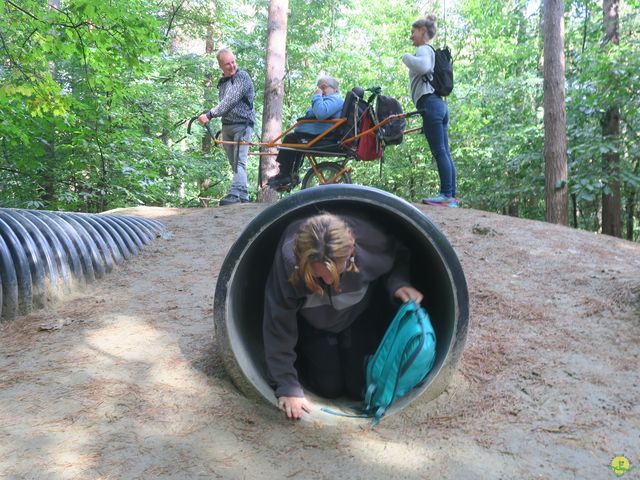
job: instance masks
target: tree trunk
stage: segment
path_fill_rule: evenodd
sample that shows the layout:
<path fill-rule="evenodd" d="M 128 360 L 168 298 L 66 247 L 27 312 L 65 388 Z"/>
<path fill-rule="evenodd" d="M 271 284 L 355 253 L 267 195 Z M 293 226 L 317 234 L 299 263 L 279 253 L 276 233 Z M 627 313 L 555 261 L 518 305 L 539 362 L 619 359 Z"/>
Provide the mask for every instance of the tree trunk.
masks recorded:
<path fill-rule="evenodd" d="M 634 241 L 634 224 L 636 215 L 637 205 L 637 196 L 635 190 L 632 190 L 628 197 L 626 206 L 627 210 L 626 235 L 626 239 L 630 241 Z M 635 161 L 634 175 L 638 175 L 640 168 L 640 161 Z"/>
<path fill-rule="evenodd" d="M 56 155 L 56 146 L 57 138 L 54 119 L 45 117 L 42 123 L 43 128 L 44 162 L 44 167 L 41 173 L 42 200 L 46 208 L 52 208 L 56 198 L 56 182 L 55 173 L 58 162 Z M 49 61 L 48 65 L 51 76 L 55 80 L 57 76 L 57 67 L 55 61 Z M 49 8 L 60 9 L 60 0 L 48 0 L 48 4 Z"/>
<path fill-rule="evenodd" d="M 215 15 L 217 4 L 217 0 L 210 0 L 206 6 L 207 14 L 207 19 L 205 45 L 205 55 L 209 58 L 213 58 L 213 54 L 215 50 Z M 213 183 L 211 177 L 200 177 L 198 184 L 199 189 L 198 198 L 200 207 L 208 207 L 209 203 L 208 195 L 207 191 Z M 211 91 L 213 87 L 213 73 L 210 69 L 205 75 L 203 86 L 203 97 L 207 102 L 211 95 Z M 204 131 L 201 142 L 201 150 L 203 154 L 211 154 L 212 139 L 207 130 Z M 217 68 L 217 60 L 212 60 L 213 67 Z M 210 108 L 210 105 L 206 105 L 205 108 Z"/>
<path fill-rule="evenodd" d="M 526 10 L 526 3 L 522 0 L 516 0 L 514 8 L 514 15 L 516 16 L 518 24 L 517 37 L 517 41 L 518 45 L 524 44 L 528 42 Z M 503 212 L 509 216 L 518 217 L 520 201 L 518 193 L 510 193 L 507 206 L 503 208 Z M 519 175 L 515 172 L 511 172 L 511 167 L 505 172 L 509 179 L 509 191 L 514 192 L 518 190 Z M 524 63 L 515 66 L 515 72 L 516 76 L 520 76 L 524 70 Z"/>
<path fill-rule="evenodd" d="M 626 215 L 627 215 L 626 231 L 626 239 L 630 241 L 634 241 L 634 223 L 636 204 L 636 198 L 635 191 L 629 195 L 628 199 Z"/>
<path fill-rule="evenodd" d="M 544 128 L 545 132 L 544 141 L 546 216 L 547 222 L 568 225 L 568 187 L 567 183 L 568 177 L 565 90 L 564 23 L 564 0 L 544 0 L 544 7 Z"/>
<path fill-rule="evenodd" d="M 208 1 L 207 9 L 208 15 L 206 28 L 205 51 L 205 55 L 209 57 L 215 52 L 215 23 L 216 1 Z M 213 84 L 212 72 L 208 72 L 205 76 L 204 83 L 204 98 L 206 99 L 210 98 L 210 94 Z M 212 139 L 206 130 L 202 138 L 202 153 L 210 153 L 211 149 Z M 216 61 L 212 62 L 217 65 Z"/>
<path fill-rule="evenodd" d="M 266 64 L 265 86 L 262 125 L 262 142 L 269 142 L 279 136 L 282 130 L 282 108 L 284 93 L 284 86 L 286 51 L 288 0 L 269 0 L 269 13 Z M 266 186 L 267 179 L 276 173 L 277 169 L 274 155 L 260 155 L 258 202 L 273 202 L 277 200 L 277 193 Z M 269 149 L 263 148 L 260 153 L 276 153 L 276 149 Z"/>
<path fill-rule="evenodd" d="M 616 147 L 616 151 L 605 153 L 603 157 L 603 166 L 606 184 L 610 191 L 603 192 L 602 199 L 602 233 L 618 237 L 622 237 L 622 227 L 621 214 L 622 210 L 619 174 L 620 166 L 620 155 Z M 612 44 L 619 45 L 619 0 L 603 0 L 603 9 L 604 45 Z M 619 134 L 619 119 L 620 115 L 619 108 L 614 105 L 609 108 L 603 119 L 603 135 L 606 140 L 617 141 Z"/>

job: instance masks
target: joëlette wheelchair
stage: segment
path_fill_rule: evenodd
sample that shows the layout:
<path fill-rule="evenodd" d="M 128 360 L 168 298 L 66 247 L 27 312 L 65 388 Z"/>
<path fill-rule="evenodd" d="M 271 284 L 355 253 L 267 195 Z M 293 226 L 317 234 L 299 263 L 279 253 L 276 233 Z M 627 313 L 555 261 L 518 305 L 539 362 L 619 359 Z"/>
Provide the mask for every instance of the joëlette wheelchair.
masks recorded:
<path fill-rule="evenodd" d="M 290 191 L 300 184 L 302 189 L 320 185 L 336 183 L 352 183 L 350 160 L 362 161 L 383 160 L 384 147 L 401 143 L 404 134 L 419 132 L 422 128 L 415 128 L 405 131 L 407 117 L 419 115 L 419 112 L 403 113 L 400 104 L 393 98 L 382 96 L 380 86 L 367 89 L 356 87 L 346 94 L 340 118 L 324 120 L 310 119 L 300 119 L 271 142 L 240 142 L 219 140 L 220 132 L 214 136 L 207 123 L 205 127 L 218 145 L 229 144 L 254 146 L 294 151 L 301 154 L 292 171 L 297 172 L 306 157 L 310 167 L 304 174 L 301 182 L 299 175 L 293 174 L 291 183 L 277 186 L 276 191 Z M 331 124 L 326 130 L 304 143 L 283 143 L 281 139 L 305 122 L 317 123 L 321 122 Z M 189 121 L 188 130 L 190 134 L 191 125 L 197 116 Z M 258 152 L 250 152 L 250 154 L 265 155 Z M 370 95 L 365 99 L 366 91 Z M 328 161 L 324 158 L 334 159 Z"/>

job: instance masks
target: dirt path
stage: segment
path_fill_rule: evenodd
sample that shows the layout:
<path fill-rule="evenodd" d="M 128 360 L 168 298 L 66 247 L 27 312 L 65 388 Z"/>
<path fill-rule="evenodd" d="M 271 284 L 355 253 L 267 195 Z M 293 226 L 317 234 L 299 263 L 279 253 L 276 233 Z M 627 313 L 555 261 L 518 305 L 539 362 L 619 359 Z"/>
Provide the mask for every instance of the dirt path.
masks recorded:
<path fill-rule="evenodd" d="M 466 274 L 471 302 L 468 340 L 462 362 L 447 391 L 431 404 L 418 399 L 374 429 L 361 425 L 324 426 L 307 422 L 287 423 L 272 406 L 249 402 L 231 385 L 218 357 L 213 336 L 212 304 L 216 277 L 226 252 L 241 230 L 264 206 L 247 205 L 199 210 L 143 208 L 118 212 L 156 218 L 165 223 L 174 236 L 158 240 L 121 269 L 53 307 L 0 326 L 0 479 L 337 479 L 616 479 L 609 465 L 613 456 L 623 454 L 637 467 L 622 478 L 640 478 L 640 408 L 638 404 L 640 377 L 640 245 L 551 225 L 463 209 L 424 209 L 450 240 L 458 254 Z"/>

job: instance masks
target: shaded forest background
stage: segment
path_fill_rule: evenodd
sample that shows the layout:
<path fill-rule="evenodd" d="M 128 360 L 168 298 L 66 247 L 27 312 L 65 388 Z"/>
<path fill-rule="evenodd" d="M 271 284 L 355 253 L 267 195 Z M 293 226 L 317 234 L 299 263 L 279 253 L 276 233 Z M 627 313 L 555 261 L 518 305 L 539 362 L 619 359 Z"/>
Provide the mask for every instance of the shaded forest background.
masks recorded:
<path fill-rule="evenodd" d="M 213 148 L 199 125 L 187 136 L 186 121 L 217 102 L 215 84 L 219 74 L 214 52 L 225 46 L 235 51 L 239 67 L 248 71 L 256 85 L 256 109 L 260 117 L 263 103 L 268 0 L 1 0 L 0 9 L 0 205 L 7 207 L 96 212 L 118 207 L 144 205 L 195 207 L 224 195 L 231 173 L 222 149 Z M 453 52 L 456 86 L 449 99 L 451 152 L 458 169 L 458 189 L 467 207 L 543 220 L 545 215 L 542 4 L 526 0 L 458 0 L 454 2 L 353 0 L 290 0 L 283 120 L 287 126 L 306 111 L 319 74 L 325 72 L 340 80 L 343 93 L 354 86 L 381 86 L 384 94 L 399 98 L 406 111 L 412 111 L 406 70 L 400 56 L 413 51 L 409 37 L 411 23 L 426 12 L 438 15 L 440 31 L 434 43 L 449 45 Z M 622 237 L 640 241 L 640 111 L 640 0 L 619 2 L 619 43 L 603 42 L 603 3 L 588 1 L 565 1 L 566 104 L 569 176 L 569 219 L 572 226 L 596 232 L 601 231 L 603 195 L 611 195 L 611 186 L 620 182 Z M 423 136 L 409 134 L 402 145 L 387 148 L 381 174 L 378 162 L 354 163 L 353 182 L 382 188 L 413 202 L 438 191 L 438 176 Z M 619 108 L 619 134 L 603 135 L 603 119 L 612 106 Z M 249 170 L 254 200 L 258 184 L 258 156 L 251 156 Z M 604 169 L 604 159 L 615 153 L 620 162 L 614 171 Z"/>

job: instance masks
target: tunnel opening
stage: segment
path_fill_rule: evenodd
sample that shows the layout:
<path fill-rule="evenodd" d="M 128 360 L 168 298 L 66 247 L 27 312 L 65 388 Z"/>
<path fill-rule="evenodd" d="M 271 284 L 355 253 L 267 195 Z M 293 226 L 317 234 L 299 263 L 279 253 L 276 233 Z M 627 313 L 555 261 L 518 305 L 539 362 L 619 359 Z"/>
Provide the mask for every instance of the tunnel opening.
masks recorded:
<path fill-rule="evenodd" d="M 126 224 L 128 231 L 136 237 L 140 243 L 149 244 L 155 237 L 164 231 L 164 226 L 156 220 L 117 215 L 61 212 L 0 208 L 0 321 L 11 320 L 21 315 L 25 315 L 37 308 L 43 308 L 70 292 L 73 286 L 82 286 L 114 270 L 114 266 L 123 263 L 114 239 L 119 239 L 123 228 L 111 228 L 111 221 L 120 226 Z M 135 246 L 131 254 L 136 254 L 142 249 Z M 128 259 L 130 254 L 121 255 Z"/>
<path fill-rule="evenodd" d="M 386 192 L 368 187 L 349 185 L 328 185 L 299 192 L 284 199 L 260 213 L 244 230 L 229 251 L 223 263 L 217 282 L 214 303 L 214 320 L 217 342 L 220 347 L 226 370 L 237 387 L 248 397 L 276 405 L 276 400 L 268 381 L 262 341 L 262 316 L 265 284 L 280 237 L 291 222 L 324 211 L 347 216 L 352 213 L 367 217 L 398 237 L 411 250 L 411 282 L 426 296 L 422 303 L 430 316 L 437 338 L 436 359 L 432 370 L 418 387 L 392 405 L 386 415 L 396 413 L 420 395 L 428 402 L 438 396 L 446 387 L 460 357 L 466 337 L 468 317 L 468 296 L 465 278 L 456 254 L 446 238 L 423 212 L 407 202 Z M 304 392 L 316 406 L 342 410 L 346 402 L 321 398 L 309 391 Z M 322 415 L 319 408 L 314 408 L 314 417 Z"/>

